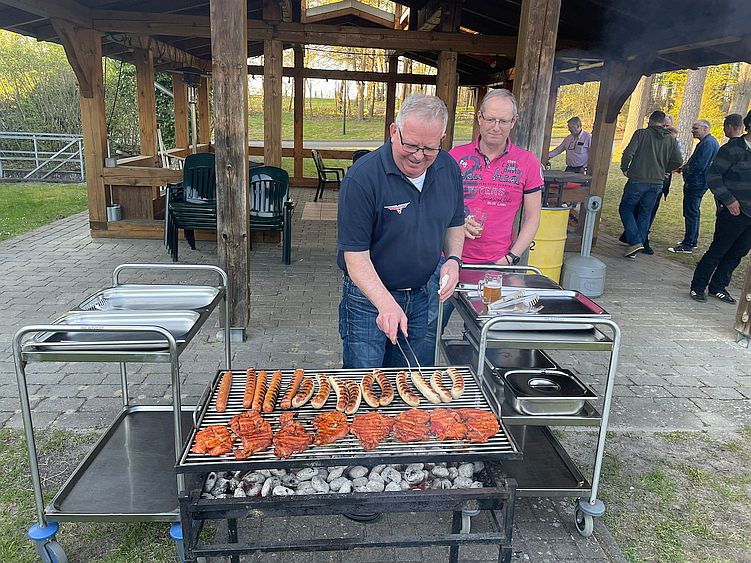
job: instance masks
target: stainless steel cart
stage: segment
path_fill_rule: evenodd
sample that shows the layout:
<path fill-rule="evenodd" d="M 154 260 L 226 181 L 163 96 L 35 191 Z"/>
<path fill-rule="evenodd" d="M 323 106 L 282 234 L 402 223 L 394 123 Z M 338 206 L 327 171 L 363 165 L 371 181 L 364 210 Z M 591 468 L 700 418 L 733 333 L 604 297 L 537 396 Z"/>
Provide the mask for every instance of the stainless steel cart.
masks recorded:
<path fill-rule="evenodd" d="M 175 480 L 174 465 L 180 454 L 182 443 L 192 427 L 193 408 L 181 405 L 179 357 L 220 301 L 224 301 L 225 368 L 231 369 L 228 286 L 227 274 L 219 267 L 205 265 L 123 264 L 113 270 L 113 287 L 101 291 L 86 299 L 77 310 L 67 313 L 51 324 L 26 326 L 17 331 L 13 340 L 13 350 L 36 509 L 37 522 L 28 532 L 42 561 L 64 563 L 68 559 L 55 536 L 61 521 L 151 521 L 178 522 L 180 518 L 177 491 L 184 489 L 184 478 L 179 474 Z M 45 505 L 41 481 L 27 384 L 26 365 L 32 362 L 118 362 L 120 367 L 123 407 L 111 424 L 49 504 Z M 173 406 L 130 405 L 126 362 L 170 363 Z M 221 286 L 153 285 L 120 284 L 120 274 L 125 271 L 145 269 L 210 272 L 221 276 Z M 159 316 L 154 310 L 169 308 L 174 316 L 163 310 L 166 328 L 158 326 Z M 184 323 L 184 330 L 176 330 L 170 323 Z M 139 316 L 151 325 L 134 322 Z"/>
<path fill-rule="evenodd" d="M 604 314 L 547 315 L 543 312 L 536 315 L 505 315 L 483 318 L 457 291 L 451 300 L 464 322 L 465 327 L 462 339 L 444 339 L 440 330 L 436 348 L 436 364 L 444 356 L 449 364 L 467 364 L 475 366 L 479 380 L 498 396 L 501 403 L 502 419 L 517 440 L 524 454 L 523 461 L 503 461 L 509 476 L 518 481 L 518 496 L 576 496 L 575 522 L 579 533 L 587 538 L 593 531 L 593 518 L 604 514 L 605 505 L 597 496 L 621 337 L 619 326 Z M 606 351 L 610 354 L 601 414 L 589 400 L 578 414 L 545 416 L 522 414 L 514 409 L 504 388 L 494 381 L 498 368 L 542 368 L 553 369 L 558 367 L 543 350 Z M 598 439 L 590 484 L 550 430 L 549 426 L 598 426 Z M 509 268 L 486 266 L 470 268 L 509 271 Z M 540 323 L 548 323 L 557 330 L 540 330 Z M 441 304 L 438 316 L 438 327 L 442 324 L 443 308 Z M 548 288 L 542 288 L 539 293 L 556 292 Z"/>

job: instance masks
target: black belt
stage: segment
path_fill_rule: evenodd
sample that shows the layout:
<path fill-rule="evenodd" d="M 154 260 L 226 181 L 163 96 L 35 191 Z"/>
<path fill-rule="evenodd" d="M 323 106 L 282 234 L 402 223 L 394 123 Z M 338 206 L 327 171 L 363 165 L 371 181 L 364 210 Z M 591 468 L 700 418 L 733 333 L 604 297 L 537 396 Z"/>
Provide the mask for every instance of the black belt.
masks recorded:
<path fill-rule="evenodd" d="M 407 292 L 415 291 L 420 290 L 426 287 L 426 285 L 424 285 L 418 288 L 403 288 L 393 289 L 387 288 L 388 291 Z M 345 278 L 354 283 L 350 276 L 348 274 L 344 273 L 344 278 Z"/>

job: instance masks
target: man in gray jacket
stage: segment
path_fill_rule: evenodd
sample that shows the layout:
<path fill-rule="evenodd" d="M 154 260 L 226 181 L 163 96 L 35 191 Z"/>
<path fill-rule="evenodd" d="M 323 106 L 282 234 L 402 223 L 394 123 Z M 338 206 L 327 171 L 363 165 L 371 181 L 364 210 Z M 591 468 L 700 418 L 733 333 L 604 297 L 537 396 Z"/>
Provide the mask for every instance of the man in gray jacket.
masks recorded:
<path fill-rule="evenodd" d="M 682 157 L 677 142 L 663 125 L 665 120 L 665 113 L 658 110 L 650 115 L 647 128 L 636 131 L 622 155 L 621 170 L 628 179 L 620 202 L 619 213 L 624 227 L 626 241 L 629 246 L 624 256 L 634 258 L 644 247 L 644 241 L 648 232 L 651 213 L 657 199 L 661 193 L 665 174 L 679 167 L 682 163 Z"/>

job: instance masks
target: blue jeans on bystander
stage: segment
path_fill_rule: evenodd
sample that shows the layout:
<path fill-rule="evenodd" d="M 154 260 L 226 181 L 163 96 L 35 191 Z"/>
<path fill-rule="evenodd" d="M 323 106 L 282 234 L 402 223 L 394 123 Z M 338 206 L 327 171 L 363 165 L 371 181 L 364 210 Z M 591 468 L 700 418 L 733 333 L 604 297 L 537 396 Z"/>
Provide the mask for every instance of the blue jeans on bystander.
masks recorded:
<path fill-rule="evenodd" d="M 700 224 L 700 205 L 707 188 L 699 189 L 694 189 L 688 186 L 684 186 L 683 199 L 683 216 L 685 220 L 685 236 L 681 244 L 689 248 L 697 247 Z"/>
<path fill-rule="evenodd" d="M 662 183 L 653 184 L 649 183 L 635 182 L 629 180 L 625 186 L 619 208 L 619 213 L 624 227 L 626 240 L 629 245 L 643 244 L 647 236 L 651 217 L 656 201 L 660 195 L 663 187 Z"/>

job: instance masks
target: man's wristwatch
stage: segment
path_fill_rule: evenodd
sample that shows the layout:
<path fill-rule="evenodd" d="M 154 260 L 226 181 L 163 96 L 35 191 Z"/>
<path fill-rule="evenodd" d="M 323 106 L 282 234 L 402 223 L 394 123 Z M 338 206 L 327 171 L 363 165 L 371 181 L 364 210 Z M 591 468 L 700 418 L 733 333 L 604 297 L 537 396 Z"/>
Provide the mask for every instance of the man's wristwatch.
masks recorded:
<path fill-rule="evenodd" d="M 508 260 L 510 265 L 518 265 L 521 259 L 520 257 L 509 251 L 506 255 L 506 257 Z"/>
<path fill-rule="evenodd" d="M 446 261 L 453 260 L 458 264 L 459 268 L 461 268 L 463 264 L 462 260 L 457 256 L 453 255 L 446 257 Z"/>

